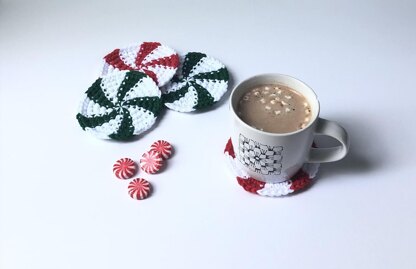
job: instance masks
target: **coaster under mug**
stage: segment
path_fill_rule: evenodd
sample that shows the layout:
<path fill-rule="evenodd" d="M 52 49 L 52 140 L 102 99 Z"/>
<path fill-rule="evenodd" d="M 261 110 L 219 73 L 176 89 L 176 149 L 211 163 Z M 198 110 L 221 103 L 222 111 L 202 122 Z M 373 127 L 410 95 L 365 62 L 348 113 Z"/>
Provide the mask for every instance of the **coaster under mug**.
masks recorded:
<path fill-rule="evenodd" d="M 236 178 L 239 185 L 248 192 L 262 196 L 271 197 L 277 197 L 289 195 L 307 189 L 313 183 L 313 179 L 315 178 L 319 168 L 319 164 L 315 163 L 306 163 L 298 170 L 296 174 L 286 181 L 274 183 L 268 183 L 261 181 L 249 176 L 244 170 L 238 168 L 234 148 L 231 138 L 227 142 L 224 152 L 227 160 L 228 167 Z"/>

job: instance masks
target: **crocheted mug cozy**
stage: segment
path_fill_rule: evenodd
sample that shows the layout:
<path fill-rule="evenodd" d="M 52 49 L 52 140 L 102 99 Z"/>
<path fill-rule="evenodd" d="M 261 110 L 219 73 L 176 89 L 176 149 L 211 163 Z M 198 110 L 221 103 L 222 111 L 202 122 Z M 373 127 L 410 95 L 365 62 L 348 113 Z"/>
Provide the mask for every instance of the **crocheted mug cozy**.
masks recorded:
<path fill-rule="evenodd" d="M 135 71 L 118 71 L 97 79 L 93 84 L 86 92 L 80 105 L 79 112 L 76 117 L 82 129 L 100 138 L 108 139 L 125 140 L 133 136 L 142 133 L 147 130 L 155 123 L 156 119 L 160 112 L 162 107 L 160 90 L 152 79 L 144 73 Z"/>
<path fill-rule="evenodd" d="M 294 193 L 304 189 L 311 185 L 313 179 L 316 175 L 320 164 L 304 164 L 302 168 L 289 180 L 277 183 L 267 183 L 251 177 L 244 171 L 237 166 L 236 162 L 236 158 L 231 138 L 227 142 L 224 152 L 230 168 L 236 177 L 238 183 L 242 188 L 248 192 L 262 196 L 277 197 Z"/>
<path fill-rule="evenodd" d="M 227 90 L 228 86 L 229 76 L 227 69 L 222 63 L 217 60 L 202 53 L 196 52 L 190 52 L 185 55 L 180 57 L 180 64 L 176 74 L 168 84 L 162 88 L 162 98 L 165 105 L 170 109 L 181 112 L 189 112 L 211 106 L 221 98 Z"/>
<path fill-rule="evenodd" d="M 160 87 L 164 85 L 174 76 L 179 64 L 179 58 L 176 52 L 172 49 L 158 42 L 143 42 L 143 43 L 120 49 L 115 49 L 104 57 L 104 67 L 102 73 L 103 76 L 111 73 L 115 71 L 126 70 L 135 70 L 143 72 L 152 78 L 157 84 Z"/>

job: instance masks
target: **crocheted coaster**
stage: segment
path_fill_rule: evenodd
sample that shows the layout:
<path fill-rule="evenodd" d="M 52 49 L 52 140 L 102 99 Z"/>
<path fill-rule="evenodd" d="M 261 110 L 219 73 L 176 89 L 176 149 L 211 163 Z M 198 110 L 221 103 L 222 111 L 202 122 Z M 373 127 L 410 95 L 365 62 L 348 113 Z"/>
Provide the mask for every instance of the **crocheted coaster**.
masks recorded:
<path fill-rule="evenodd" d="M 162 97 L 163 101 L 168 108 L 181 112 L 189 112 L 211 106 L 221 98 L 227 90 L 228 86 L 229 75 L 227 69 L 221 62 L 202 53 L 194 52 L 190 52 L 185 55 L 180 57 L 180 64 L 176 74 L 171 81 L 166 86 L 162 88 Z"/>
<path fill-rule="evenodd" d="M 120 49 L 115 49 L 104 57 L 104 67 L 102 73 L 103 76 L 115 71 L 124 70 L 135 70 L 143 72 L 152 78 L 157 84 L 160 87 L 164 85 L 174 76 L 179 64 L 179 58 L 176 52 L 170 48 L 157 42 L 143 42 L 143 43 Z"/>
<path fill-rule="evenodd" d="M 320 164 L 304 164 L 302 168 L 289 180 L 283 182 L 277 183 L 266 183 L 262 181 L 257 180 L 251 177 L 241 169 L 237 167 L 235 158 L 235 154 L 232 142 L 230 137 L 227 143 L 224 152 L 225 155 L 228 160 L 229 165 L 231 169 L 236 176 L 237 181 L 239 185 L 243 187 L 248 192 L 262 196 L 277 197 L 287 195 L 299 191 L 308 187 L 312 182 L 312 180 L 316 175 Z"/>
<path fill-rule="evenodd" d="M 119 71 L 97 79 L 86 92 L 80 106 L 79 112 L 76 116 L 80 125 L 84 130 L 93 134 L 100 138 L 108 139 L 125 140 L 135 135 L 137 135 L 147 130 L 154 124 L 159 113 L 162 107 L 160 91 L 154 81 L 144 73 L 135 71 Z"/>

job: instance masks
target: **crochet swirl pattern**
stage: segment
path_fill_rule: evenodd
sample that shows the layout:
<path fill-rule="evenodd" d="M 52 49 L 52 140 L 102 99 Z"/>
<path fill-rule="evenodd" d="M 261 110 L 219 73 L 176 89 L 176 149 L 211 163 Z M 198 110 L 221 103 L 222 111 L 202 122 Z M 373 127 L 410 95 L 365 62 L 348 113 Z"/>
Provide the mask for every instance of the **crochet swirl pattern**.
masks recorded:
<path fill-rule="evenodd" d="M 180 65 L 176 74 L 168 84 L 162 88 L 162 99 L 166 106 L 170 109 L 181 112 L 190 112 L 196 110 L 203 109 L 211 106 L 221 98 L 227 90 L 228 86 L 229 76 L 228 71 L 222 63 L 215 59 L 203 53 L 195 52 L 190 52 L 180 58 Z"/>
<path fill-rule="evenodd" d="M 138 44 L 122 48 L 116 48 L 104 57 L 104 66 L 100 76 L 88 89 L 85 93 L 76 116 L 78 122 L 83 130 L 103 139 L 128 140 L 133 136 L 141 134 L 152 127 L 163 108 L 167 108 L 181 112 L 189 112 L 206 108 L 211 106 L 220 99 L 228 89 L 229 74 L 226 67 L 219 61 L 203 53 L 195 52 L 190 52 L 180 56 L 171 48 L 158 42 L 143 42 Z M 161 153 L 164 158 L 168 158 L 171 153 L 169 148 L 164 148 Z"/>
<path fill-rule="evenodd" d="M 119 71 L 103 77 L 96 80 L 93 84 L 86 92 L 78 113 L 76 117 L 82 129 L 95 135 L 100 138 L 109 139 L 124 140 L 128 139 L 145 131 L 153 125 L 162 108 L 161 98 L 161 94 L 156 84 L 150 77 L 143 73 L 135 71 Z"/>
<path fill-rule="evenodd" d="M 115 49 L 104 57 L 104 67 L 101 75 L 105 75 L 122 70 L 134 70 L 142 72 L 151 77 L 156 83 L 160 87 L 164 85 L 174 76 L 179 64 L 179 58 L 176 52 L 172 49 L 158 42 L 143 42 L 143 43 L 120 49 Z"/>

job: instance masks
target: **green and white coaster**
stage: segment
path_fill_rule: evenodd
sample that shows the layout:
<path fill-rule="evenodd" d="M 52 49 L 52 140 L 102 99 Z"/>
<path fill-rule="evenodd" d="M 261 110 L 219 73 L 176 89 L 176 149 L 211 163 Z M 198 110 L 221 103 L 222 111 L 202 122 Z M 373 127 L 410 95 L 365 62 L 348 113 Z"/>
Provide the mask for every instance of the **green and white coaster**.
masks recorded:
<path fill-rule="evenodd" d="M 167 108 L 181 112 L 190 112 L 196 110 L 203 109 L 211 106 L 220 99 L 228 89 L 229 74 L 225 66 L 217 60 L 202 53 L 196 52 L 190 52 L 185 55 L 180 57 L 180 65 L 175 75 L 167 85 L 161 88 L 162 94 L 162 100 Z"/>
<path fill-rule="evenodd" d="M 93 84 L 86 92 L 80 106 L 79 111 L 76 117 L 82 129 L 100 138 L 107 139 L 125 140 L 135 135 L 142 133 L 150 128 L 155 122 L 162 108 L 161 93 L 155 82 L 147 75 L 141 72 L 135 71 L 118 71 L 97 79 Z"/>

